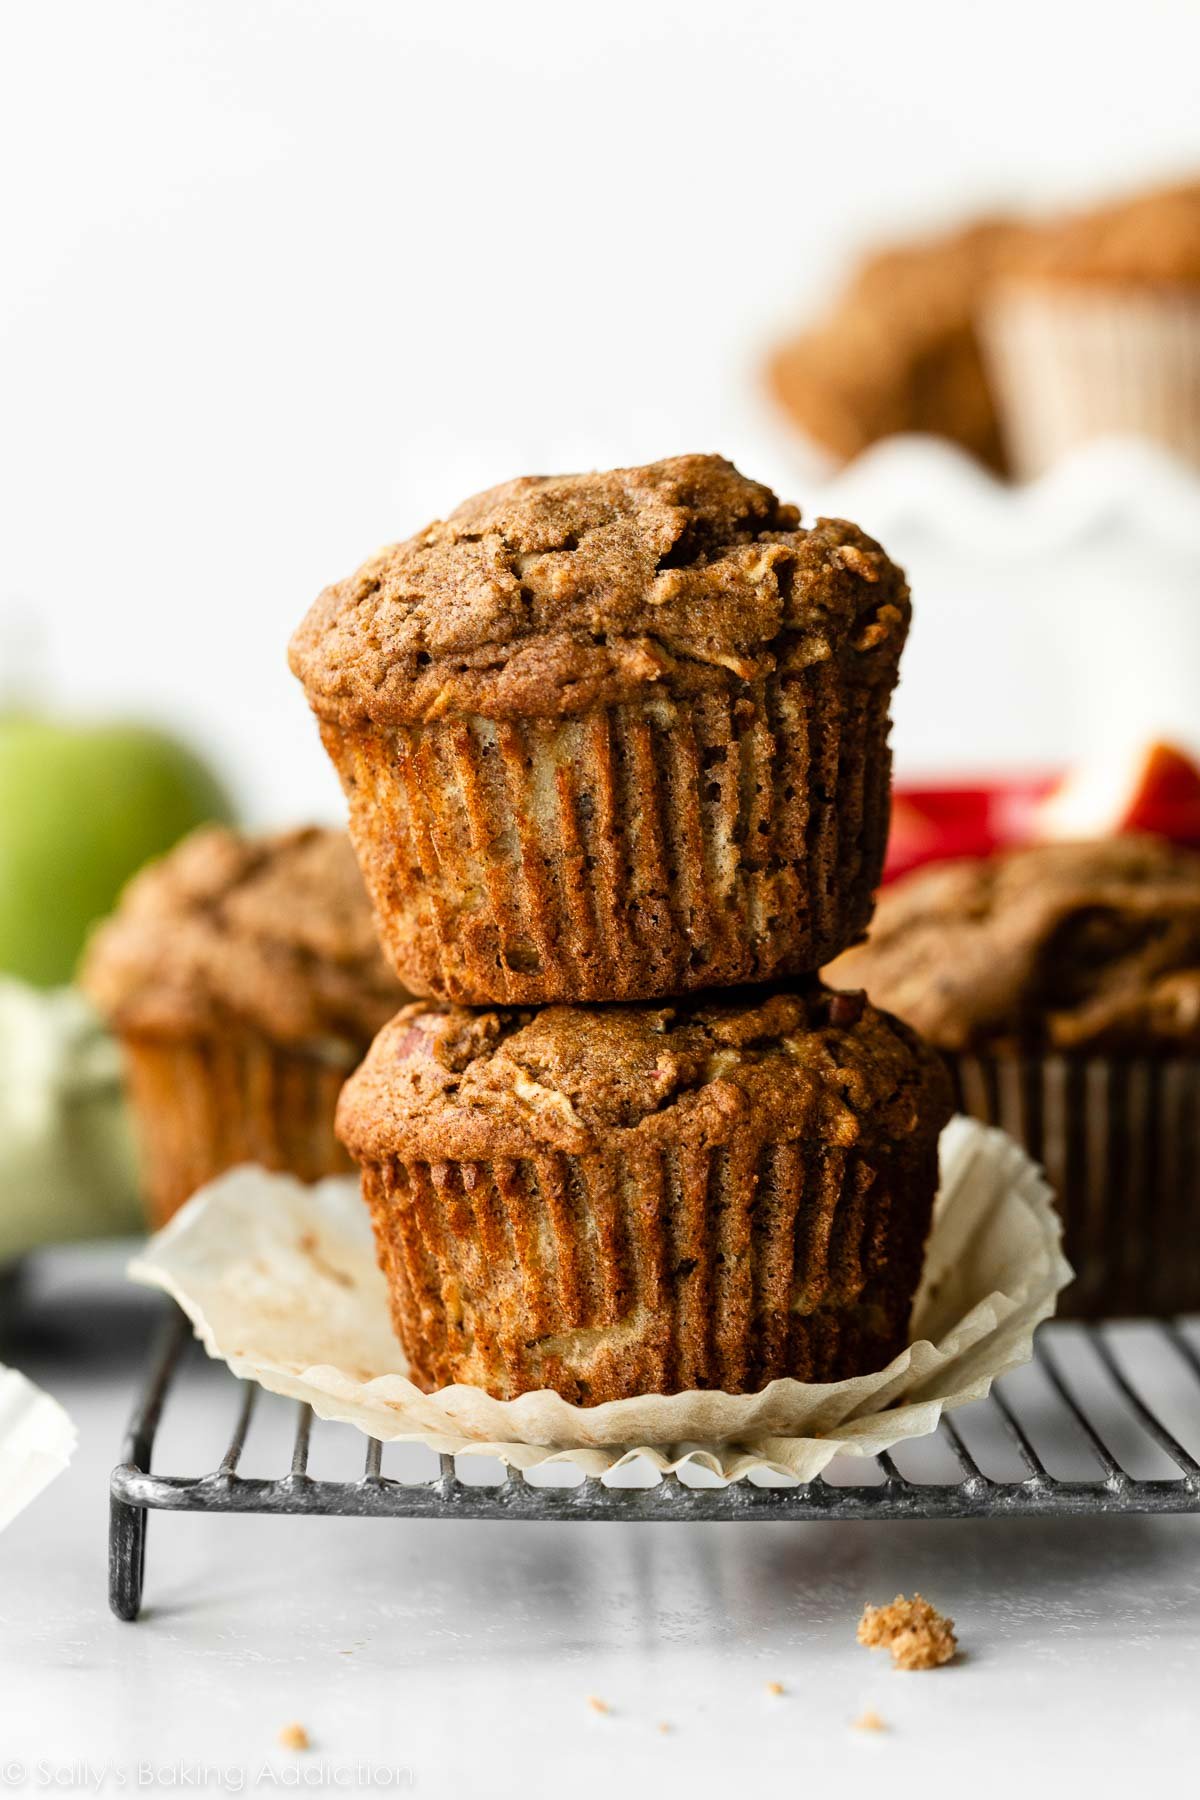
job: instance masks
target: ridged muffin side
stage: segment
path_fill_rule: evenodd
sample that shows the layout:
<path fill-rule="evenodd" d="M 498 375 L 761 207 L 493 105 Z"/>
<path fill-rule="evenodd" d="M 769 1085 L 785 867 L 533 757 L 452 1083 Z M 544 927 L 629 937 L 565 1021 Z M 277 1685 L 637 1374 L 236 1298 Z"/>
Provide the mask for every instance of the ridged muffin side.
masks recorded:
<path fill-rule="evenodd" d="M 754 1392 L 778 1376 L 831 1381 L 882 1366 L 903 1347 L 937 1180 L 937 1137 L 951 1110 L 945 1071 L 909 1030 L 851 996 L 813 990 L 649 1008 L 551 1007 L 540 1013 L 472 1013 L 427 1004 L 408 1007 L 383 1031 L 339 1102 L 338 1132 L 360 1164 L 396 1325 L 417 1381 L 429 1389 L 464 1381 L 504 1398 L 547 1387 L 580 1404 L 695 1387 Z"/>
<path fill-rule="evenodd" d="M 801 529 L 796 511 L 716 457 L 683 457 L 647 468 L 508 484 L 379 557 L 321 597 L 293 640 L 291 653 L 350 801 L 351 830 L 389 956 L 408 987 L 474 1005 L 644 999 L 807 972 L 863 932 L 881 872 L 889 815 L 888 707 L 910 614 L 905 580 L 876 543 L 842 520 Z"/>

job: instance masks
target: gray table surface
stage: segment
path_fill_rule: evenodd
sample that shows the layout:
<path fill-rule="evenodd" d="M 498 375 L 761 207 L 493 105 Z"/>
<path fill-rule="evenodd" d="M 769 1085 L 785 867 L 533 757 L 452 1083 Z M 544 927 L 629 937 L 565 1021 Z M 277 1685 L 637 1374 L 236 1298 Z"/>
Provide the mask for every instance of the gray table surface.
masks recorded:
<path fill-rule="evenodd" d="M 927 1793 L 934 1768 L 982 1793 L 1058 1792 L 1068 1777 L 1188 1776 L 1194 1768 L 1200 1673 L 1200 1520 L 772 1525 L 505 1524 L 156 1516 L 150 1520 L 147 1610 L 137 1626 L 117 1624 L 106 1605 L 106 1488 L 158 1303 L 123 1286 L 115 1255 L 73 1252 L 42 1259 L 17 1337 L 0 1352 L 61 1398 L 81 1429 L 71 1469 L 0 1537 L 0 1791 L 272 1791 L 281 1785 L 452 1796 L 531 1794 L 790 1792 L 809 1777 L 837 1786 L 886 1781 L 891 1794 Z M 861 1605 L 918 1588 L 957 1620 L 964 1654 L 952 1668 L 904 1676 L 854 1642 Z M 212 1465 L 230 1420 L 228 1376 L 200 1362 L 167 1413 L 159 1465 L 190 1473 Z M 246 1453 L 245 1472 L 276 1473 L 294 1418 L 287 1404 L 265 1398 Z M 324 1426 L 314 1439 L 314 1473 L 348 1449 L 344 1427 Z M 281 1727 L 303 1724 L 313 1745 L 303 1756 L 279 1746 Z M 867 1708 L 887 1724 L 881 1733 L 854 1729 Z"/>

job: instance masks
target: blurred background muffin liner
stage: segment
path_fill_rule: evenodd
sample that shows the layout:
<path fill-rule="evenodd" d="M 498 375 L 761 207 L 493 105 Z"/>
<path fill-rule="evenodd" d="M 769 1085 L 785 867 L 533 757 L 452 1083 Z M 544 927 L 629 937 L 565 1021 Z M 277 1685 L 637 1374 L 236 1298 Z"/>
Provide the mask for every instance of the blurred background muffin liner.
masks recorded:
<path fill-rule="evenodd" d="M 960 1110 L 1008 1132 L 1045 1170 L 1063 1220 L 1065 1245 L 1078 1276 L 1060 1300 L 1059 1314 L 1066 1317 L 1163 1316 L 1200 1307 L 1200 1058 L 1184 1056 L 1129 1057 L 946 1053 Z"/>
<path fill-rule="evenodd" d="M 981 328 L 1012 471 L 1020 479 L 1035 478 L 1086 441 L 1107 436 L 1148 438 L 1200 467 L 1200 297 L 1189 287 L 1133 287 L 1011 280 L 998 287 L 985 306 Z"/>
<path fill-rule="evenodd" d="M 309 1182 L 353 1167 L 332 1129 L 337 1099 L 352 1064 L 280 1046 L 248 1030 L 229 1027 L 221 1039 L 170 1040 L 126 1035 L 122 1044 L 133 1109 L 138 1125 L 143 1185 L 151 1223 L 163 1224 L 197 1188 L 225 1170 L 246 1162 L 292 1173 Z"/>

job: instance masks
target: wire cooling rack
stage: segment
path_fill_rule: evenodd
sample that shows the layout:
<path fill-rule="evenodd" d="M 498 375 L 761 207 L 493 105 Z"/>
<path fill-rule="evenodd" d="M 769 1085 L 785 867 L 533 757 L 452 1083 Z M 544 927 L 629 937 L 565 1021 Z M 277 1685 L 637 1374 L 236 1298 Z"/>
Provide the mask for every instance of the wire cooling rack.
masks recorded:
<path fill-rule="evenodd" d="M 362 1437 L 351 1427 L 316 1422 L 309 1406 L 297 1407 L 288 1469 L 265 1479 L 238 1472 L 261 1390 L 227 1376 L 233 1428 L 217 1467 L 199 1477 L 150 1473 L 158 1426 L 193 1347 L 188 1322 L 174 1306 L 164 1322 L 110 1487 L 110 1604 L 119 1618 L 133 1621 L 141 1610 L 149 1511 L 526 1521 L 722 1521 L 919 1520 L 1200 1513 L 1200 1321 L 1042 1327 L 1031 1367 L 1004 1378 L 987 1398 L 942 1419 L 937 1436 L 872 1459 L 845 1459 L 811 1483 L 747 1480 L 725 1485 L 667 1475 L 639 1487 L 592 1477 L 557 1486 L 512 1470 L 479 1479 L 479 1459 L 442 1456 L 430 1479 L 398 1479 L 383 1472 L 384 1444 Z M 344 1479 L 315 1478 L 309 1471 L 314 1429 L 336 1436 L 351 1473 Z"/>

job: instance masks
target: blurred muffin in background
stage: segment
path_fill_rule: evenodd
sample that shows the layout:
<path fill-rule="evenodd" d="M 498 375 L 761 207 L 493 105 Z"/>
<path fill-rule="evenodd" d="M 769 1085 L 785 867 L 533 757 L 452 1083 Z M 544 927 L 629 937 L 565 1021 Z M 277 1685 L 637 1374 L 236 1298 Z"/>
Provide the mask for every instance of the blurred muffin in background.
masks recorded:
<path fill-rule="evenodd" d="M 1200 466 L 1200 182 L 1142 194 L 1078 216 L 1030 238 L 986 296 L 980 325 L 1007 453 L 1018 477 L 1035 477 L 1079 443 L 1111 434 L 1147 438 Z"/>
<path fill-rule="evenodd" d="M 1067 1252 L 1079 1275 L 1061 1310 L 1078 1315 L 1170 1313 L 1200 1306 L 1200 855 L 1152 838 L 1118 837 L 1103 841 L 1041 846 L 921 868 L 883 891 L 869 939 L 838 959 L 826 973 L 832 983 L 865 987 L 874 1003 L 898 1013 L 947 1055 L 961 1109 L 1011 1132 L 1045 1166 L 1064 1217 Z"/>
<path fill-rule="evenodd" d="M 997 471 L 1005 468 L 1004 449 L 976 325 L 980 298 L 999 265 L 1015 255 L 1030 231 L 1016 220 L 985 220 L 946 234 L 886 248 L 865 259 L 826 316 L 777 350 L 768 364 L 768 382 L 778 401 L 810 438 L 842 463 L 880 439 L 901 432 L 925 432 L 947 437 Z"/>
<path fill-rule="evenodd" d="M 311 1181 L 351 1166 L 332 1129 L 338 1093 L 375 1034 L 406 997 L 381 956 L 359 871 L 345 833 L 312 827 L 254 839 L 214 826 L 200 830 L 133 879 L 113 916 L 94 933 L 85 956 L 81 983 L 121 1041 L 139 1141 L 146 1198 L 153 1223 L 163 1223 L 197 1187 L 240 1162 L 255 1162 Z"/>
<path fill-rule="evenodd" d="M 1200 466 L 1200 182 L 1154 189 L 1054 220 L 984 219 L 952 233 L 888 247 L 864 259 L 826 316 L 779 348 L 767 363 L 768 384 L 779 402 L 812 441 L 844 463 L 880 439 L 902 432 L 932 433 L 952 441 L 997 471 L 1031 479 L 1088 439 L 1110 436 L 1144 437 Z"/>

